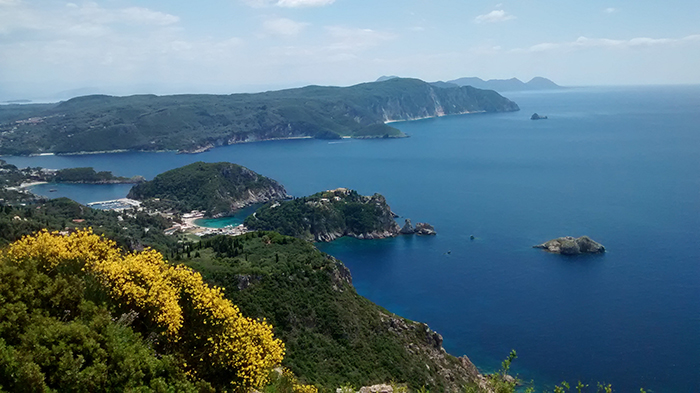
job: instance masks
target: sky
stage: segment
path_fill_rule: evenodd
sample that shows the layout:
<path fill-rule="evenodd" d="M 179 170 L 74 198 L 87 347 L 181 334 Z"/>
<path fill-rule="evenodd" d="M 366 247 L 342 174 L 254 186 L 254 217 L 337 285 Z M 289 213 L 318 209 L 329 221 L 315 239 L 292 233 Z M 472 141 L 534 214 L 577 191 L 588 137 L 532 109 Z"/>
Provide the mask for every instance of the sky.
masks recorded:
<path fill-rule="evenodd" d="M 473 0 L 123 0 L 84 1 L 34 0 L 0 0 L 0 100 L 65 98 L 90 93 L 118 94 L 230 93 L 264 91 L 312 84 L 345 86 L 375 80 L 382 75 L 395 75 L 433 81 L 475 76 L 484 79 L 504 79 L 516 77 L 524 81 L 540 75 L 566 86 L 605 85 L 700 84 L 700 0 L 523 0 L 504 2 Z"/>

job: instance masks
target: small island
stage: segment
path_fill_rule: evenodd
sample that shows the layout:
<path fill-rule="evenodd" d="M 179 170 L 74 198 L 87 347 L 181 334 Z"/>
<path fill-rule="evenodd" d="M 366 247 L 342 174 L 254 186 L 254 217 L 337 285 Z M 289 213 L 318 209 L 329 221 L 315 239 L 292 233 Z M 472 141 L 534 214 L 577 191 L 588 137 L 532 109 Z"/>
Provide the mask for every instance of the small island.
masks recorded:
<path fill-rule="evenodd" d="M 548 119 L 548 117 L 547 116 L 543 116 L 539 115 L 536 113 L 534 113 L 531 117 L 530 119 L 533 120 L 539 120 Z"/>
<path fill-rule="evenodd" d="M 397 236 L 401 229 L 396 222 L 389 206 L 382 195 L 363 196 L 356 191 L 345 188 L 333 189 L 289 201 L 275 202 L 262 207 L 244 221 L 244 225 L 251 230 L 271 230 L 286 235 L 319 242 L 328 242 L 343 236 L 348 236 L 360 239 L 378 239 Z"/>
<path fill-rule="evenodd" d="M 548 241 L 542 244 L 533 246 L 533 248 L 539 248 L 552 253 L 567 255 L 572 255 L 598 253 L 605 253 L 605 247 L 601 244 L 593 240 L 587 236 L 583 236 L 576 238 L 569 236 L 562 237 Z"/>

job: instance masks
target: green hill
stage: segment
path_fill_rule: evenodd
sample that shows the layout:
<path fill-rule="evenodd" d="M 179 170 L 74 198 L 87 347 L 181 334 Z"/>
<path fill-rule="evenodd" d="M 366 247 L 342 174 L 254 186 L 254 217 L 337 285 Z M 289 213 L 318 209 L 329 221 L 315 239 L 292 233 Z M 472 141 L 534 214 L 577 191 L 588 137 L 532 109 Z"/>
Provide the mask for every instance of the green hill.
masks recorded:
<path fill-rule="evenodd" d="M 463 385 L 476 380 L 478 371 L 466 357 L 456 358 L 446 353 L 442 347 L 442 337 L 424 324 L 408 320 L 389 312 L 356 293 L 349 270 L 338 260 L 317 250 L 311 243 L 272 232 L 254 232 L 238 237 L 220 236 L 202 240 L 200 244 L 185 246 L 194 256 L 183 262 L 201 272 L 209 283 L 226 288 L 225 296 L 239 306 L 244 315 L 257 318 L 264 318 L 275 327 L 275 335 L 285 342 L 287 353 L 283 363 L 307 383 L 315 384 L 331 391 L 348 384 L 357 387 L 389 382 L 406 383 L 413 389 L 428 388 L 431 392 L 456 391 Z"/>
<path fill-rule="evenodd" d="M 195 162 L 186 166 L 168 171 L 158 175 L 152 180 L 133 186 L 127 197 L 138 200 L 150 200 L 159 199 L 161 203 L 171 203 L 179 212 L 188 212 L 194 210 L 205 210 L 209 216 L 224 215 L 248 205 L 286 198 L 287 194 L 283 186 L 273 180 L 258 174 L 242 166 L 226 162 L 214 163 Z"/>
<path fill-rule="evenodd" d="M 248 228 L 256 230 L 273 230 L 283 234 L 314 241 L 331 241 L 342 236 L 350 236 L 365 239 L 375 239 L 396 236 L 400 230 L 384 197 L 378 194 L 371 196 L 362 196 L 355 191 L 342 188 L 334 190 L 324 191 L 310 196 L 263 206 L 245 220 L 245 224 Z"/>
<path fill-rule="evenodd" d="M 169 96 L 139 95 L 124 97 L 97 95 L 79 97 L 49 107 L 42 105 L 23 107 L 21 111 L 13 108 L 0 108 L 0 154 L 14 155 L 45 152 L 66 153 L 83 151 L 138 150 L 173 150 L 194 151 L 233 143 L 295 137 L 329 138 L 352 137 L 404 137 L 400 131 L 385 124 L 386 121 L 411 119 L 471 112 L 494 112 L 519 110 L 517 105 L 493 91 L 477 89 L 469 86 L 441 88 L 416 79 L 395 78 L 381 82 L 366 83 L 348 87 L 309 86 L 302 88 L 251 94 L 213 95 L 177 95 Z"/>

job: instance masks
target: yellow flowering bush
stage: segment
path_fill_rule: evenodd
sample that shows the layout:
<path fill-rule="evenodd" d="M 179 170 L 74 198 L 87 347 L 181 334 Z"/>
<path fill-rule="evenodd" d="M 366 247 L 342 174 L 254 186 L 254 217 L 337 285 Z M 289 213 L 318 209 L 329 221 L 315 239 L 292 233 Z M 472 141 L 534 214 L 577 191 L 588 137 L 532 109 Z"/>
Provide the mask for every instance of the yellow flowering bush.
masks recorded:
<path fill-rule="evenodd" d="M 224 297 L 221 288 L 209 287 L 198 273 L 187 267 L 171 265 L 164 260 L 161 254 L 153 250 L 122 255 L 114 242 L 99 236 L 88 229 L 63 236 L 45 231 L 24 238 L 10 245 L 6 255 L 16 264 L 28 259 L 38 260 L 40 266 L 47 271 L 58 269 L 63 264 L 72 264 L 97 280 L 119 307 L 136 311 L 162 332 L 171 350 L 183 357 L 183 365 L 191 375 L 221 379 L 233 390 L 246 390 L 263 386 L 272 368 L 280 364 L 284 355 L 284 344 L 274 337 L 271 326 L 267 323 L 242 316 L 238 308 Z M 300 389 L 299 393 L 317 393 L 313 391 Z"/>
<path fill-rule="evenodd" d="M 51 233 L 44 230 L 33 236 L 27 236 L 12 243 L 7 253 L 9 257 L 17 263 L 29 258 L 37 260 L 46 271 L 56 268 L 59 264 L 74 261 L 84 264 L 93 264 L 99 261 L 114 260 L 120 256 L 115 242 L 93 234 L 91 230 L 78 231 L 69 236 L 60 236 L 57 232 Z"/>
<path fill-rule="evenodd" d="M 294 393 L 318 393 L 318 389 L 313 385 L 309 385 L 301 384 L 296 377 L 290 370 L 285 368 L 283 372 L 283 376 L 287 378 L 291 383 Z"/>

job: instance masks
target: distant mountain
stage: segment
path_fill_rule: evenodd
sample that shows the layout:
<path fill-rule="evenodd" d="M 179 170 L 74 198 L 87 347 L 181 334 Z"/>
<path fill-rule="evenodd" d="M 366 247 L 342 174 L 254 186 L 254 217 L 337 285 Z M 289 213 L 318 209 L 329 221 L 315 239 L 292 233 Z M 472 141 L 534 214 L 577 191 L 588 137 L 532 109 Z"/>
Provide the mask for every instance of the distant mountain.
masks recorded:
<path fill-rule="evenodd" d="M 552 81 L 546 78 L 540 77 L 535 77 L 530 80 L 526 85 L 527 85 L 529 89 L 536 89 L 540 90 L 553 89 L 559 89 L 563 88 Z"/>
<path fill-rule="evenodd" d="M 470 86 L 481 89 L 491 89 L 499 92 L 531 90 L 541 90 L 560 89 L 563 88 L 545 77 L 536 77 L 525 83 L 516 78 L 506 79 L 493 79 L 485 81 L 483 79 L 476 77 L 464 77 L 446 82 L 461 86 Z"/>
<path fill-rule="evenodd" d="M 441 88 L 449 88 L 460 87 L 459 85 L 452 83 L 445 82 L 441 81 L 437 81 L 435 82 L 434 82 L 429 83 L 433 86 Z"/>
<path fill-rule="evenodd" d="M 345 136 L 357 138 L 384 138 L 405 136 L 401 131 L 384 123 L 388 122 L 473 112 L 495 112 L 520 110 L 516 104 L 493 91 L 480 90 L 472 87 L 436 87 L 418 79 L 394 78 L 383 82 L 365 83 L 348 87 L 328 87 L 316 86 L 252 94 L 212 95 L 201 94 L 164 96 L 140 95 L 121 97 L 98 95 L 79 97 L 54 105 L 0 105 L 0 154 L 15 155 L 50 152 L 63 153 L 123 150 L 177 150 L 194 153 L 218 146 L 244 142 L 304 137 L 335 139 Z"/>
<path fill-rule="evenodd" d="M 393 75 L 391 76 L 381 76 L 374 82 L 383 82 L 388 80 L 400 78 L 397 76 Z"/>

